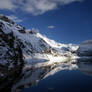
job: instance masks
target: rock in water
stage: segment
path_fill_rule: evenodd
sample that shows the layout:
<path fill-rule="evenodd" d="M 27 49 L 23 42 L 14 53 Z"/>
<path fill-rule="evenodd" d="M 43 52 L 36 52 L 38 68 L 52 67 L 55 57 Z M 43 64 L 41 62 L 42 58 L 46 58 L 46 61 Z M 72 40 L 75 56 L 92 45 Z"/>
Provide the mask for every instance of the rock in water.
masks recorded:
<path fill-rule="evenodd" d="M 77 52 L 79 56 L 92 56 L 92 40 L 88 40 L 90 41 L 86 41 L 81 44 L 80 45 Z"/>

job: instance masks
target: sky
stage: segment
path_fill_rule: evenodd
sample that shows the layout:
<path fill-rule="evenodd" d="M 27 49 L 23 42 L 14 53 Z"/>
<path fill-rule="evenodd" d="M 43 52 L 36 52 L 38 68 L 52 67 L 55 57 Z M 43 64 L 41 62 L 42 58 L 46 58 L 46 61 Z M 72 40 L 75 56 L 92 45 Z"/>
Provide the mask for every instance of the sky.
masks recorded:
<path fill-rule="evenodd" d="M 47 36 L 49 38 L 61 43 L 71 43 L 78 44 L 86 40 L 91 40 L 92 38 L 92 0 L 0 0 L 0 14 L 3 14 L 14 20 L 17 23 L 23 26 L 27 29 L 30 29 L 35 28 L 39 29 L 40 33 Z"/>

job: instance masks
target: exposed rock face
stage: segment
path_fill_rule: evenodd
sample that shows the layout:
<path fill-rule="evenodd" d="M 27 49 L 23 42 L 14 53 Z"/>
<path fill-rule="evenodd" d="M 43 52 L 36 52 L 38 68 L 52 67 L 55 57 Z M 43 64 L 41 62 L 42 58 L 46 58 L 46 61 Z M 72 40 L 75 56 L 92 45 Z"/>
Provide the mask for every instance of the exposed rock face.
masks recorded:
<path fill-rule="evenodd" d="M 19 75 L 23 66 L 23 62 L 24 64 L 23 59 L 21 47 L 21 43 L 18 41 L 17 36 L 16 38 L 11 30 L 7 29 L 5 33 L 5 29 L 4 31 L 5 27 L 5 26 L 3 22 L 1 21 L 0 22 L 0 81 L 9 78 L 7 79 L 12 78 L 10 79 L 14 78 Z M 9 22 L 8 18 L 0 16 L 0 19 L 2 20 L 6 20 L 7 18 L 7 22 Z M 7 32 L 8 30 L 8 34 Z"/>
<path fill-rule="evenodd" d="M 79 56 L 92 56 L 92 40 L 88 40 L 90 41 L 86 41 L 81 44 L 80 45 L 77 52 Z"/>

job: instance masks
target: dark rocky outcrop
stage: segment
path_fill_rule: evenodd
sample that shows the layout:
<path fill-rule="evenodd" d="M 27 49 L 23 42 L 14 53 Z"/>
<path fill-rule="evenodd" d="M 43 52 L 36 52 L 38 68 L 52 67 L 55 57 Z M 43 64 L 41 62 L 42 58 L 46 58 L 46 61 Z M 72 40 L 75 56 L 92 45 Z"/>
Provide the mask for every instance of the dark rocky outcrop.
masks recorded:
<path fill-rule="evenodd" d="M 24 30 L 17 30 L 21 33 L 26 33 L 26 31 Z"/>

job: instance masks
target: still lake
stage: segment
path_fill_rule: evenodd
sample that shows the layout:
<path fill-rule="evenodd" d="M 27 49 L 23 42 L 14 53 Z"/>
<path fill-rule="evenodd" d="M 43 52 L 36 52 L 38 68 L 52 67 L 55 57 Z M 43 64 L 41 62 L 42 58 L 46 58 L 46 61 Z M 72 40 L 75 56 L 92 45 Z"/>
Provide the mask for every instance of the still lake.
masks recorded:
<path fill-rule="evenodd" d="M 82 73 L 78 70 L 74 70 L 73 72 L 73 70 L 71 71 L 65 70 L 67 71 L 63 71 L 59 72 L 56 74 L 41 81 L 40 82 L 38 85 L 31 88 L 30 88 L 23 89 L 25 90 L 21 92 L 92 92 L 92 78 L 91 76 L 87 76 Z"/>
<path fill-rule="evenodd" d="M 68 62 L 59 64 L 56 66 L 52 66 L 54 65 L 42 67 L 32 69 L 30 68 L 25 71 L 20 78 L 14 79 L 13 79 L 10 77 L 8 77 L 8 79 L 6 81 L 0 82 L 0 92 L 92 92 L 92 58 L 90 61 L 89 59 L 87 60 L 83 59 L 85 60 L 79 60 L 75 63 Z"/>
<path fill-rule="evenodd" d="M 33 86 L 30 88 L 24 88 L 24 90 L 20 92 L 92 92 L 92 63 L 88 62 L 81 62 L 77 64 L 78 68 L 77 69 L 67 70 L 69 69 L 63 70 L 62 70 L 53 75 L 46 78 L 42 80 L 37 84 L 39 85 Z"/>

